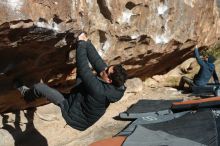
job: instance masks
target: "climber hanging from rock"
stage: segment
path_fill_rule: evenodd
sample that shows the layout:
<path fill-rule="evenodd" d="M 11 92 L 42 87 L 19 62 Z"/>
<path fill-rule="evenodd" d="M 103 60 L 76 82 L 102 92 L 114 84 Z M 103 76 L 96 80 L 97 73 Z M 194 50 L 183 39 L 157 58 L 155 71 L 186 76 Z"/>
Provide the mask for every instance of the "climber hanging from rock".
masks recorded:
<path fill-rule="evenodd" d="M 215 66 L 214 63 L 216 59 L 211 55 L 203 55 L 203 58 L 201 58 L 198 50 L 198 47 L 196 47 L 194 51 L 196 59 L 200 67 L 200 68 L 199 72 L 195 75 L 193 79 L 191 79 L 185 76 L 182 77 L 180 81 L 179 86 L 180 89 L 184 89 L 185 82 L 187 85 L 188 83 L 190 90 L 192 86 L 204 86 L 208 83 L 212 76 L 213 78 L 215 83 L 218 84 L 219 84 L 219 80 L 217 74 L 215 70 Z"/>
<path fill-rule="evenodd" d="M 31 101 L 37 98 L 44 97 L 61 108 L 62 113 L 63 117 L 67 123 L 71 127 L 82 131 L 86 129 L 92 125 L 101 117 L 102 117 L 109 105 L 121 99 L 125 92 L 126 88 L 124 84 L 127 78 L 127 74 L 125 69 L 120 64 L 107 66 L 98 53 L 93 45 L 88 39 L 86 32 L 82 31 L 77 38 L 78 40 L 76 52 L 77 83 L 74 88 L 70 93 L 62 93 L 54 89 L 43 83 L 39 83 L 34 85 L 30 88 L 26 87 L 19 79 L 15 79 L 14 83 L 17 89 L 19 90 L 26 101 Z M 92 69 L 89 67 L 88 60 L 92 66 L 97 73 L 97 75 L 93 74 Z"/>

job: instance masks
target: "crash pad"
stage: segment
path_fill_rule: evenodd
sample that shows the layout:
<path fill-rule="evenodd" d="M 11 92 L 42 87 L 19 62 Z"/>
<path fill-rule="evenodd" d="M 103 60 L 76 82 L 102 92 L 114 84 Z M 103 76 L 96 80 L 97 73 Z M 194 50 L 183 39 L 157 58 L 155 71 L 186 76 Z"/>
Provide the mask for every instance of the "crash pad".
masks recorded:
<path fill-rule="evenodd" d="M 91 144 L 88 146 L 121 146 L 125 140 L 127 138 L 124 136 L 117 136 L 115 137 L 114 137 L 98 141 Z"/>

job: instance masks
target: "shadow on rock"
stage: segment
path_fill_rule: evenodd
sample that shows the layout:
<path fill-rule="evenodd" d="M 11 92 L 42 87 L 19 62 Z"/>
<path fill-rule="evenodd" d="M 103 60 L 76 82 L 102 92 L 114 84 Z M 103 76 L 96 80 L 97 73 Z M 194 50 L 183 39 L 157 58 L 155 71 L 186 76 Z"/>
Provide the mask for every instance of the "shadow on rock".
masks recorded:
<path fill-rule="evenodd" d="M 27 120 L 27 123 L 21 123 L 21 118 L 20 111 L 13 112 L 14 116 L 15 114 L 15 119 L 13 123 L 9 121 L 9 116 L 5 114 L 1 114 L 2 117 L 2 121 L 3 127 L 1 128 L 6 130 L 10 133 L 14 140 L 14 146 L 48 146 L 48 144 L 47 140 L 35 127 L 33 122 L 34 118 L 34 113 L 36 110 L 36 108 L 32 108 L 30 109 L 26 111 L 28 112 L 24 113 L 24 114 Z M 26 126 L 25 130 L 22 130 L 22 126 Z M 21 125 L 24 124 L 26 125 Z"/>

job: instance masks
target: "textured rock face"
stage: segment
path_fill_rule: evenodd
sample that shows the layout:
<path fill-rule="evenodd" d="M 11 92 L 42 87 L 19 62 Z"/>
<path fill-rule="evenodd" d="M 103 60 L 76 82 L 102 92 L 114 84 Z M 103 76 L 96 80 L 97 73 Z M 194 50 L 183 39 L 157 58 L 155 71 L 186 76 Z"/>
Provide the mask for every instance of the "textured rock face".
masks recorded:
<path fill-rule="evenodd" d="M 53 84 L 54 83 L 65 82 L 67 75 L 71 72 L 75 65 L 74 62 L 70 62 L 68 55 L 71 49 L 72 42 L 74 42 L 74 38 L 72 33 L 60 33 L 58 34 L 51 30 L 34 26 L 27 28 L 22 28 L 10 29 L 10 23 L 5 23 L 0 26 L 1 37 L 0 44 L 0 56 L 1 60 L 0 67 L 1 72 L 0 79 L 0 96 L 2 105 L 0 110 L 5 111 L 19 108 L 15 105 L 22 105 L 21 108 L 26 108 L 27 106 L 25 102 L 20 98 L 19 92 L 15 90 L 15 87 L 13 87 L 13 79 L 19 79 L 23 81 L 25 85 L 29 86 L 42 80 L 45 82 Z M 39 99 L 39 104 L 45 103 L 45 101 Z M 71 38 L 71 42 L 70 44 L 69 38 Z M 32 21 L 25 23 L 32 23 Z M 35 104 L 31 102 L 32 106 Z"/>
<path fill-rule="evenodd" d="M 26 84 L 30 85 L 42 79 L 47 83 L 53 80 L 55 85 L 63 83 L 71 71 L 75 67 L 74 62 L 69 64 L 69 57 L 74 60 L 74 57 L 69 56 L 70 46 L 70 41 L 74 40 L 74 37 L 66 37 L 68 31 L 72 34 L 77 30 L 82 29 L 87 30 L 92 41 L 97 48 L 99 52 L 108 63 L 113 64 L 121 62 L 127 69 L 130 77 L 138 76 L 143 79 L 158 74 L 162 74 L 167 72 L 188 58 L 192 56 L 192 48 L 197 44 L 200 46 L 210 46 L 218 40 L 220 35 L 220 21 L 219 16 L 220 0 L 214 0 L 205 1 L 197 0 L 125 0 L 121 1 L 117 0 L 99 0 L 95 1 L 89 0 L 64 0 L 60 1 L 52 0 L 5 0 L 0 2 L 0 33 L 1 37 L 0 44 L 0 66 L 1 72 L 9 72 L 8 75 L 0 75 L 0 98 L 1 104 L 0 111 L 2 112 L 23 107 L 27 107 L 26 103 L 21 100 L 19 94 L 12 87 L 12 79 L 17 76 L 22 77 Z M 44 100 L 37 104 L 45 103 Z"/>

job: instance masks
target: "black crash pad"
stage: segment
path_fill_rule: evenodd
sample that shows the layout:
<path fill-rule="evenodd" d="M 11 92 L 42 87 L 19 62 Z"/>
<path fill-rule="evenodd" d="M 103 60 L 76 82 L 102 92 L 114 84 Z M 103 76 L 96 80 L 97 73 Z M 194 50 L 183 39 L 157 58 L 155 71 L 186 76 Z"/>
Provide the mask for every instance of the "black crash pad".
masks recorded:
<path fill-rule="evenodd" d="M 182 100 L 139 100 L 138 102 L 134 104 L 130 107 L 129 106 L 128 110 L 119 114 L 120 118 L 125 119 L 136 119 L 140 117 L 145 117 L 149 115 L 154 114 L 159 112 L 160 113 L 169 113 L 169 110 L 173 102 L 178 102 Z"/>
<path fill-rule="evenodd" d="M 162 132 L 178 138 L 184 138 L 185 140 L 189 140 L 201 144 L 199 145 L 204 145 L 217 146 L 220 144 L 219 129 L 220 125 L 219 120 L 219 115 L 214 113 L 215 112 L 207 109 L 206 110 L 202 110 L 195 113 L 188 113 L 178 118 L 168 121 L 160 123 L 148 124 L 143 124 L 142 127 L 157 132 Z M 155 141 L 150 141 L 146 138 L 147 139 L 139 139 L 142 134 L 143 137 L 143 134 L 139 133 L 134 133 L 137 134 L 132 136 L 132 135 L 128 137 L 124 144 L 124 146 L 128 146 L 131 141 L 134 145 L 143 143 L 150 145 L 150 143 Z M 160 141 L 161 136 L 156 142 L 155 140 L 156 143 Z M 177 141 L 176 145 L 181 145 L 178 141 Z M 162 143 L 162 145 L 167 145 L 164 143 Z M 136 140 L 136 144 L 133 142 Z M 137 139 L 134 138 L 135 135 Z M 147 137 L 146 134 L 145 137 Z"/>

